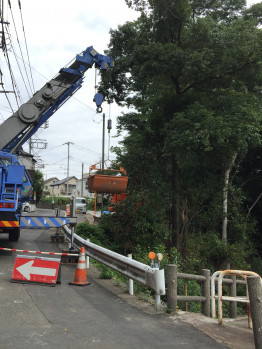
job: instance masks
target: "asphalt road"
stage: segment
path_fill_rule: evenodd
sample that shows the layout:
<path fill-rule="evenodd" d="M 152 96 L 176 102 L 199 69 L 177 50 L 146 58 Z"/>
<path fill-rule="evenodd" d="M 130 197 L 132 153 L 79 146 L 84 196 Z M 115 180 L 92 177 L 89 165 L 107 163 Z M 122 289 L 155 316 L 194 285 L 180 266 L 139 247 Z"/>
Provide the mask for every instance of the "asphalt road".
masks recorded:
<path fill-rule="evenodd" d="M 202 349 L 208 348 L 217 349 L 227 348 L 218 343 L 189 324 L 182 322 L 177 318 L 161 314 L 155 314 L 151 315 L 126 302 L 115 295 L 88 276 L 88 280 L 92 284 L 85 287 L 70 286 L 68 283 L 73 281 L 76 267 L 71 265 L 62 265 L 62 283 L 53 287 L 32 284 L 10 283 L 11 279 L 16 253 L 0 251 L 0 348 L 22 348 L 26 349 L 43 347 L 48 348 L 66 348 L 133 349 L 153 348 Z M 10 248 L 59 252 L 58 244 L 50 242 L 50 230 L 23 230 L 19 242 L 9 242 L 6 234 L 0 235 L 0 246 Z"/>

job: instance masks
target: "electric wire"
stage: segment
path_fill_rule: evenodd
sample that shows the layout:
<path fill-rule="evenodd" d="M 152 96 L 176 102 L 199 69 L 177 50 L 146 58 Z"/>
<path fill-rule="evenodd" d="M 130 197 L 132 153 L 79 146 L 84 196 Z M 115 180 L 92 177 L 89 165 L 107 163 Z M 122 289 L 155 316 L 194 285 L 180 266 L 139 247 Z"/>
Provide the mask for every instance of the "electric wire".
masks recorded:
<path fill-rule="evenodd" d="M 21 77 L 28 94 L 29 94 L 29 92 L 27 88 L 27 87 L 21 67 L 19 63 L 17 54 L 15 50 L 15 46 L 14 48 L 11 38 L 11 34 L 8 28 L 8 31 L 7 31 L 10 38 L 10 45 L 16 61 Z M 21 105 L 23 102 L 22 98 L 19 91 Z"/>
<path fill-rule="evenodd" d="M 74 144 L 73 146 L 72 144 L 72 147 L 82 151 L 85 152 L 91 152 L 96 154 L 100 154 L 97 152 L 84 147 Z"/>
<path fill-rule="evenodd" d="M 18 98 L 20 99 L 20 95 L 14 76 L 11 66 L 7 46 L 6 44 L 5 47 L 3 49 L 4 56 L 6 60 L 6 64 L 7 64 L 10 75 L 13 88 L 13 92 L 14 92 L 17 104 L 17 106 L 19 105 L 17 97 Z M 10 106 L 12 111 L 13 111 L 13 108 L 11 106 L 11 104 L 7 95 L 7 91 L 6 93 L 4 89 L 3 93 L 4 91 L 7 100 Z M 6 32 L 9 36 L 8 31 L 8 26 L 6 21 Z M 3 26 L 3 30 L 2 34 L 5 38 L 5 36 L 4 28 Z M 11 44 L 11 39 L 8 35 L 8 39 Z M 6 37 L 5 39 L 5 43 L 6 41 Z"/>
<path fill-rule="evenodd" d="M 23 17 L 22 13 L 21 4 L 20 0 L 18 0 L 19 8 L 20 10 L 21 20 L 24 36 L 25 44 L 26 48 L 27 56 L 30 72 L 31 78 L 33 89 L 34 92 L 35 90 L 35 88 L 33 79 L 31 66 L 29 56 L 28 47 L 25 33 Z"/>
<path fill-rule="evenodd" d="M 13 86 L 15 94 L 15 95 L 19 101 L 21 105 L 23 102 L 22 97 L 17 84 L 16 81 L 15 76 L 14 78 L 13 69 L 12 71 L 13 80 L 14 84 Z M 12 41 L 10 39 L 10 47 L 13 49 Z M 17 105 L 19 108 L 19 104 L 17 100 Z M 20 71 L 20 72 L 22 76 L 21 69 Z M 14 55 L 15 57 L 15 54 Z M 23 79 L 23 76 L 22 77 Z"/>
<path fill-rule="evenodd" d="M 7 111 L 5 112 L 11 112 L 11 109 L 6 106 L 2 105 L 1 104 L 0 109 Z"/>
<path fill-rule="evenodd" d="M 4 93 L 5 95 L 10 108 L 12 111 L 13 114 L 14 112 L 14 111 L 11 104 L 9 99 L 8 96 L 7 92 L 4 90 Z M 12 74 L 11 76 L 11 81 L 12 79 Z"/>
<path fill-rule="evenodd" d="M 31 91 L 31 95 L 30 94 L 27 88 L 26 88 L 29 98 L 33 95 L 33 92 L 28 75 L 28 73 L 25 64 L 25 60 L 24 60 L 22 51 L 19 39 L 15 22 L 12 9 L 10 0 L 8 0 L 8 2 L 12 18 L 15 31 L 18 44 L 20 51 L 21 56 L 22 58 L 23 64 L 29 87 Z"/>
<path fill-rule="evenodd" d="M 0 112 L 0 117 L 1 117 L 4 122 L 5 120 L 2 114 Z"/>
<path fill-rule="evenodd" d="M 15 89 L 16 84 L 14 78 L 13 72 L 11 66 L 10 60 L 9 57 L 8 50 L 5 49 L 5 51 L 3 51 L 6 61 L 10 75 L 11 80 L 12 84 L 13 90 L 17 104 L 17 106 L 19 105 L 18 102 L 16 91 L 16 87 Z M 7 95 L 7 92 L 4 90 L 5 95 L 9 105 L 12 111 L 13 113 L 14 111 L 12 107 L 11 104 Z"/>

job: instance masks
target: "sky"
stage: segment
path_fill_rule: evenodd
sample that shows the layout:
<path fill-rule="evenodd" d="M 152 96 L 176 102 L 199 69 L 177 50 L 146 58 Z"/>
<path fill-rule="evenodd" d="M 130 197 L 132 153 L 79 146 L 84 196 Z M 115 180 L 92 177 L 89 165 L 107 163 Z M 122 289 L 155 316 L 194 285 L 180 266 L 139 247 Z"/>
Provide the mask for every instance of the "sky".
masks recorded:
<path fill-rule="evenodd" d="M 128 21 L 132 21 L 137 17 L 137 13 L 127 7 L 124 0 L 100 0 L 99 2 L 84 0 L 65 1 L 59 0 L 21 0 L 21 13 L 19 12 L 18 1 L 11 0 L 12 14 L 8 8 L 6 0 L 3 12 L 6 21 L 10 22 L 9 26 L 12 39 L 18 57 L 24 56 L 26 60 L 28 55 L 32 72 L 34 91 L 38 90 L 58 73 L 61 68 L 65 66 L 87 47 L 92 46 L 102 55 L 107 48 L 110 40 L 109 31 Z M 41 131 L 37 138 L 47 141 L 47 149 L 35 150 L 40 158 L 36 165 L 44 175 L 45 180 L 52 177 L 62 179 L 66 177 L 68 172 L 68 147 L 69 149 L 69 176 L 75 176 L 80 180 L 82 173 L 82 165 L 85 173 L 89 171 L 89 166 L 101 162 L 102 154 L 102 114 L 97 114 L 93 99 L 95 92 L 95 69 L 91 68 L 85 74 L 85 78 L 81 89 L 62 106 L 49 120 L 49 127 Z M 110 146 L 116 146 L 119 139 L 115 138 L 117 117 L 125 110 L 113 104 L 109 106 L 106 102 L 102 105 L 106 120 L 111 117 L 113 127 L 109 136 L 106 128 L 105 133 L 105 158 L 111 160 L 115 158 L 114 154 L 110 152 Z M 15 60 L 12 60 L 12 65 L 23 103 L 30 99 L 30 90 L 27 92 L 22 80 Z M 13 114 L 3 94 L 0 94 L 0 122 Z M 7 68 L 5 59 L 0 54 L 0 67 L 3 73 L 3 81 L 6 90 L 13 88 L 8 85 L 8 79 L 6 75 Z M 11 103 L 15 111 L 17 109 L 10 93 Z M 22 61 L 18 59 L 20 67 L 24 73 Z M 248 5 L 261 1 L 247 1 Z M 25 30 L 26 44 L 24 38 L 22 22 Z M 110 161 L 106 161 L 107 167 L 110 166 Z M 29 69 L 28 71 L 29 81 L 31 76 Z M 23 148 L 28 152 L 28 145 Z M 17 43 L 19 40 L 21 51 Z M 70 141 L 70 147 L 66 144 Z"/>
<path fill-rule="evenodd" d="M 61 68 L 65 66 L 87 47 L 92 46 L 102 55 L 107 48 L 110 40 L 109 28 L 117 29 L 117 26 L 137 17 L 137 13 L 129 9 L 123 0 L 100 0 L 99 2 L 84 0 L 65 1 L 59 0 L 21 0 L 22 14 L 35 91 L 39 90 L 44 84 L 55 76 Z M 95 67 L 85 72 L 85 78 L 81 89 L 62 106 L 49 120 L 49 127 L 41 132 L 39 138 L 47 141 L 47 149 L 37 151 L 42 160 L 37 162 L 45 178 L 56 177 L 62 179 L 67 176 L 68 156 L 68 147 L 66 143 L 70 142 L 69 151 L 70 156 L 69 165 L 69 175 L 81 178 L 83 163 L 84 173 L 88 172 L 90 165 L 101 162 L 102 154 L 102 114 L 96 114 L 96 106 L 93 100 L 95 92 Z M 115 155 L 109 151 L 110 146 L 115 146 L 119 143 L 116 137 L 116 118 L 123 110 L 114 104 L 110 106 L 105 102 L 102 106 L 106 121 L 105 140 L 105 159 L 114 159 Z M 21 14 L 18 10 L 17 1 L 11 1 L 13 14 L 19 39 L 24 57 L 27 58 L 26 48 L 22 28 Z M 2 102 L 5 97 L 1 93 L 0 98 L 0 122 L 12 114 L 7 102 Z M 17 73 L 17 79 L 24 104 L 30 97 L 22 83 L 18 69 L 14 60 L 14 69 Z M 14 44 L 17 42 L 15 30 L 11 31 L 13 26 L 13 20 L 10 11 L 6 11 L 8 21 Z M 112 120 L 112 128 L 109 139 L 107 127 L 107 121 L 110 116 Z M 4 73 L 4 59 L 0 56 L 1 69 Z M 8 77 L 4 88 L 11 91 L 12 87 L 7 85 Z M 18 56 L 22 56 L 18 44 L 16 50 Z M 24 148 L 27 152 L 29 147 L 25 144 Z M 14 102 L 14 110 L 18 109 Z M 110 167 L 110 161 L 105 164 Z"/>

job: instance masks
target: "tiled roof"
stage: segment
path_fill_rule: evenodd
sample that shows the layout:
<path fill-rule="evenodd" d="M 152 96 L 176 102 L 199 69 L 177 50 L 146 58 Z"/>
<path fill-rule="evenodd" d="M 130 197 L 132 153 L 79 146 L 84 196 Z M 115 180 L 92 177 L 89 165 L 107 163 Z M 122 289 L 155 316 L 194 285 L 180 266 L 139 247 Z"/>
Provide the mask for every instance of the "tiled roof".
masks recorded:
<path fill-rule="evenodd" d="M 69 182 L 70 179 L 75 178 L 76 178 L 76 180 L 78 179 L 74 176 L 70 176 L 72 177 L 65 178 L 56 182 L 55 182 L 49 185 L 52 186 L 57 186 L 67 182 L 67 179 Z"/>
<path fill-rule="evenodd" d="M 57 177 L 53 177 L 51 178 L 50 178 L 44 181 L 44 184 L 48 183 L 55 180 L 58 181 L 58 178 Z"/>

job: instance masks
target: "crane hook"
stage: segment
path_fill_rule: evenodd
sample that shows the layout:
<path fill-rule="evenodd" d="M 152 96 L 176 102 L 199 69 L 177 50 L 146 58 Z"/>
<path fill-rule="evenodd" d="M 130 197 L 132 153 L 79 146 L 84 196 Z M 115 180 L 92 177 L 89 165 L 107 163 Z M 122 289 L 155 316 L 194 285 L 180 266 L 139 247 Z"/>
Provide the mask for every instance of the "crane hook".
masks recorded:
<path fill-rule="evenodd" d="M 96 93 L 93 100 L 96 104 L 97 107 L 96 110 L 97 113 L 101 113 L 102 112 L 102 108 L 101 105 L 103 101 L 103 95 L 99 93 Z"/>

